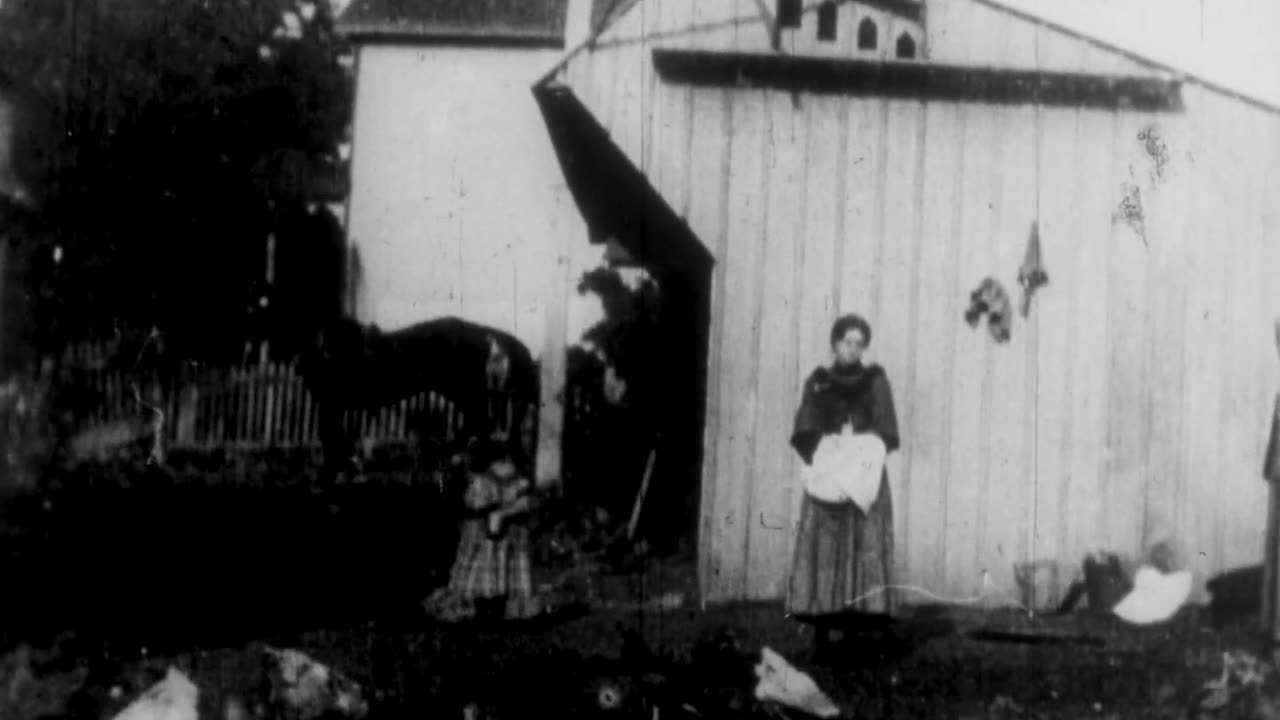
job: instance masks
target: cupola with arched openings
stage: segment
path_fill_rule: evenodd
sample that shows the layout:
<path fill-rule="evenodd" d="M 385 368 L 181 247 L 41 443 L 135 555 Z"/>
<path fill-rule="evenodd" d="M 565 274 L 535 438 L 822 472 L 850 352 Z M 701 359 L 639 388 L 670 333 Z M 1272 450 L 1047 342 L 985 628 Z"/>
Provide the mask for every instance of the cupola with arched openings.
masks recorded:
<path fill-rule="evenodd" d="M 795 55 L 838 56 L 906 61 L 924 59 L 924 3 L 920 0 L 774 0 L 773 5 L 776 44 L 779 50 Z"/>

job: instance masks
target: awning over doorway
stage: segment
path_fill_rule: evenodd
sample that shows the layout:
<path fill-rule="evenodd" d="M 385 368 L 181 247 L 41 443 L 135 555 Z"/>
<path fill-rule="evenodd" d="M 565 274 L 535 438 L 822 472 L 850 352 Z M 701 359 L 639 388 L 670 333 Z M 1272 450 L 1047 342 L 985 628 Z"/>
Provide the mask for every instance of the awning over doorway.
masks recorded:
<path fill-rule="evenodd" d="M 713 258 L 683 219 L 679 217 L 643 174 L 613 141 L 606 130 L 567 86 L 543 82 L 534 91 L 563 171 L 576 203 L 593 235 L 614 238 L 630 257 L 654 274 L 677 274 L 702 273 L 710 268 Z"/>

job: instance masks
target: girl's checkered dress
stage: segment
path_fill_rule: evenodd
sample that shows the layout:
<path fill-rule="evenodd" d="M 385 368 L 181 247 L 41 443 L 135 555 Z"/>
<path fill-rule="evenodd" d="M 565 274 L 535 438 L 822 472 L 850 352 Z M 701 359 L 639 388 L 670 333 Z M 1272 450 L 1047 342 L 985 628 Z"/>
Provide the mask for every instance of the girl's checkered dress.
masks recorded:
<path fill-rule="evenodd" d="M 432 595 L 426 602 L 428 612 L 443 619 L 450 620 L 473 617 L 476 612 L 475 601 L 485 599 L 505 599 L 505 616 L 509 618 L 528 618 L 538 613 L 533 592 L 530 558 L 530 534 L 527 525 L 520 521 L 509 521 L 498 535 L 490 535 L 487 514 L 464 519 L 457 553 L 448 585 Z M 465 501 L 468 511 L 482 511 L 510 504 L 529 492 L 528 479 L 517 477 L 502 481 L 489 473 L 471 475 Z"/>

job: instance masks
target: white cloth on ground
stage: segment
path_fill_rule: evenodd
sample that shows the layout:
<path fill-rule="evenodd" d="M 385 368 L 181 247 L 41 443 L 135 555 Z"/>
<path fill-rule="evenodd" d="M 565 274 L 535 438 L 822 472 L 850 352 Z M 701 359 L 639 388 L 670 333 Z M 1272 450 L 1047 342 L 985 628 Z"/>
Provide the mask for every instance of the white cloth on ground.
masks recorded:
<path fill-rule="evenodd" d="M 166 677 L 149 689 L 115 716 L 114 720 L 198 720 L 198 689 L 187 676 L 175 668 L 170 667 L 167 672 Z"/>
<path fill-rule="evenodd" d="M 841 713 L 837 705 L 820 690 L 812 678 L 789 664 L 782 656 L 765 646 L 761 652 L 761 662 L 755 666 L 755 673 L 759 681 L 755 689 L 755 695 L 758 700 L 776 703 L 790 707 L 820 718 L 828 719 L 836 717 Z"/>
<path fill-rule="evenodd" d="M 1126 622 L 1138 625 L 1154 624 L 1168 620 L 1187 602 L 1192 590 L 1192 574 L 1190 570 L 1164 573 L 1152 566 L 1144 565 L 1138 569 L 1135 575 L 1133 588 L 1113 609 L 1114 614 Z"/>

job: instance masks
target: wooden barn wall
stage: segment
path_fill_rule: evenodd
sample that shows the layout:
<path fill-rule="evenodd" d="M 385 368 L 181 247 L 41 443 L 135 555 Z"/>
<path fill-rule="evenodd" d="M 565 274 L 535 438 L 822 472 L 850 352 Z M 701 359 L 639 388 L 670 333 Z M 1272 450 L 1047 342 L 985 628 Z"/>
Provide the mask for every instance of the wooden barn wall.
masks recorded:
<path fill-rule="evenodd" d="M 801 28 L 784 33 L 781 50 L 772 49 L 769 29 L 756 0 L 632 0 L 626 10 L 597 38 L 592 49 L 572 56 L 560 76 L 612 134 L 616 142 L 683 216 L 698 210 L 690 205 L 689 190 L 695 160 L 692 145 L 697 102 L 690 87 L 664 84 L 653 70 L 651 59 L 654 48 L 677 48 L 735 52 L 815 54 L 820 46 L 807 40 L 815 32 L 817 0 L 806 0 Z M 935 0 L 928 5 L 927 38 L 931 61 L 951 64 L 1078 71 L 1111 74 L 1139 74 L 1150 72 L 1135 62 L 1085 42 L 1027 22 L 976 0 Z M 839 51 L 824 49 L 821 54 L 859 56 L 852 41 L 860 17 L 870 13 L 890 24 L 892 33 L 906 22 L 850 3 L 841 4 Z"/>
<path fill-rule="evenodd" d="M 1260 466 L 1272 395 L 1280 384 L 1270 324 L 1280 309 L 1280 287 L 1264 274 L 1280 264 L 1280 220 L 1271 200 L 1280 192 L 1280 125 L 1276 116 L 1188 83 L 1181 114 L 817 96 L 748 89 L 694 89 L 663 84 L 652 73 L 648 53 L 655 44 L 687 43 L 702 48 L 754 47 L 762 28 L 717 18 L 712 8 L 739 4 L 640 2 L 589 52 L 567 65 L 565 79 L 716 256 L 700 557 L 706 601 L 775 598 L 782 595 L 801 489 L 787 437 L 802 378 L 828 355 L 826 332 L 837 313 L 859 311 L 875 326 L 872 351 L 893 382 L 905 445 L 889 460 L 900 579 L 939 597 L 970 598 L 994 587 L 1015 594 L 1014 563 L 1031 560 L 1060 561 L 1064 586 L 1086 551 L 1101 547 L 1134 554 L 1153 540 L 1174 539 L 1202 584 L 1213 573 L 1261 561 L 1265 506 Z M 1014 67 L 1124 67 L 1128 61 L 1001 13 L 975 24 L 953 9 L 953 23 L 970 29 L 970 46 L 945 52 Z M 988 274 L 1018 299 L 1017 271 L 1035 221 L 1040 228 L 1050 284 L 1036 295 L 1029 318 L 1016 317 L 1011 342 L 998 344 L 962 320 L 969 293 Z M 669 29 L 719 26 L 688 38 Z M 1126 215 L 1125 197 L 1141 202 Z"/>

